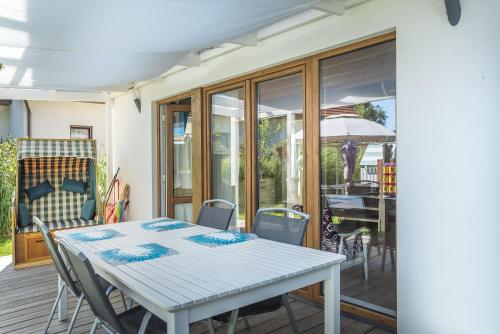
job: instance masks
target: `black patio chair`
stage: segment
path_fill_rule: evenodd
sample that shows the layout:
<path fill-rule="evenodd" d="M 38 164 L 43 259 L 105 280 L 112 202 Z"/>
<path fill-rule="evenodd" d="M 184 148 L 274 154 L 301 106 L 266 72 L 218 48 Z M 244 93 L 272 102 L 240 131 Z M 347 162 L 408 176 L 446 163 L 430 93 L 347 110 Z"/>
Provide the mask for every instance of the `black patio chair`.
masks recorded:
<path fill-rule="evenodd" d="M 258 209 L 252 228 L 252 233 L 256 234 L 259 238 L 271 240 L 295 245 L 302 246 L 307 226 L 309 222 L 310 216 L 302 212 L 283 208 Z M 275 311 L 284 306 L 288 315 L 292 329 L 295 334 L 299 333 L 299 331 L 286 293 L 278 296 L 229 312 L 216 316 L 213 319 L 223 322 L 228 322 L 228 333 L 234 333 L 235 324 L 238 317 L 243 317 L 246 329 L 250 331 L 250 326 L 246 317 Z"/>
<path fill-rule="evenodd" d="M 40 231 L 53 261 L 55 268 L 64 284 L 59 291 L 52 309 L 49 315 L 48 321 L 43 333 L 47 333 L 63 292 L 65 289 L 69 290 L 78 301 L 68 328 L 68 333 L 71 333 L 78 315 L 80 309 L 84 299 L 84 296 L 80 282 L 78 280 L 74 280 L 70 273 L 70 269 L 66 265 L 60 252 L 49 230 L 45 225 L 38 217 L 34 216 L 33 221 L 37 226 L 39 231 Z M 99 277 L 99 283 L 101 287 L 107 287 L 106 295 L 109 295 L 115 288 L 103 279 Z M 122 293 L 122 299 L 125 306 L 125 301 Z"/>
<path fill-rule="evenodd" d="M 107 332 L 125 334 L 137 333 L 141 334 L 146 333 L 153 334 L 160 333 L 164 334 L 167 330 L 166 323 L 142 307 L 136 306 L 121 313 L 117 314 L 105 294 L 99 282 L 99 280 L 88 258 L 83 253 L 74 251 L 63 239 L 59 245 L 64 249 L 74 273 L 81 285 L 86 299 L 92 311 L 96 317 L 90 333 L 94 334 L 98 327 L 102 326 Z"/>
<path fill-rule="evenodd" d="M 221 199 L 211 199 L 213 200 L 208 200 L 203 203 L 197 220 L 197 224 L 201 226 L 209 227 L 221 230 L 227 230 L 229 226 L 235 210 L 236 206 L 235 204 Z"/>

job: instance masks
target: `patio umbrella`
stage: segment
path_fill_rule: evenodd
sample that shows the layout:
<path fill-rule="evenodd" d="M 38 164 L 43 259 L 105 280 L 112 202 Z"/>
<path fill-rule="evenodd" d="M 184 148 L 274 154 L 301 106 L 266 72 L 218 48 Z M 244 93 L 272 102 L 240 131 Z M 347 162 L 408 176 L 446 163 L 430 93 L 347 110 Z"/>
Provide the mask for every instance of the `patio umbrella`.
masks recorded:
<path fill-rule="evenodd" d="M 320 122 L 321 130 L 321 138 L 322 142 L 329 141 L 329 140 L 337 142 L 348 141 L 348 140 L 358 142 L 390 142 L 395 140 L 396 133 L 388 128 L 376 122 L 366 119 L 361 118 L 357 115 L 351 114 L 346 114 L 327 117 Z M 296 138 L 299 139 L 303 139 L 303 131 L 298 131 Z"/>
<path fill-rule="evenodd" d="M 355 167 L 356 152 L 357 150 L 355 142 L 389 142 L 394 141 L 396 135 L 393 131 L 378 123 L 367 119 L 361 118 L 355 114 L 343 114 L 341 115 L 330 116 L 320 121 L 321 131 L 321 139 L 322 143 L 333 142 L 344 142 L 342 147 L 344 162 L 344 174 L 346 193 L 349 193 L 349 187 L 351 182 Z M 299 140 L 303 139 L 303 131 L 299 131 L 295 137 Z"/>

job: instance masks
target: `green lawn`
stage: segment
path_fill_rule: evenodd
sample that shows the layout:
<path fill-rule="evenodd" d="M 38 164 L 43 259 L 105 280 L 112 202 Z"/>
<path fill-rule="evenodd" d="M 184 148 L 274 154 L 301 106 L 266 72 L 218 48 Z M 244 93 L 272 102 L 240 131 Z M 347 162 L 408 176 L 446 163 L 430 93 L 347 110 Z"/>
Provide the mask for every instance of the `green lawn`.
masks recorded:
<path fill-rule="evenodd" d="M 12 239 L 9 237 L 0 237 L 0 256 L 12 255 Z"/>

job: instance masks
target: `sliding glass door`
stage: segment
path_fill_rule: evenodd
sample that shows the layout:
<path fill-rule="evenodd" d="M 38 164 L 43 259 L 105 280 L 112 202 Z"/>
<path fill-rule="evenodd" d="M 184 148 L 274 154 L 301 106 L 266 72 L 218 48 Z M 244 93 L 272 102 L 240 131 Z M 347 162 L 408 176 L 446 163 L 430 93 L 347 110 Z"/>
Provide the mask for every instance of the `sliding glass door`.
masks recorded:
<path fill-rule="evenodd" d="M 160 116 L 159 139 L 161 183 L 160 190 L 160 215 L 192 222 L 192 128 L 191 105 L 184 102 L 184 104 L 165 104 L 160 106 Z"/>
<path fill-rule="evenodd" d="M 343 301 L 394 316 L 396 308 L 396 226 L 395 212 L 396 192 L 395 182 L 396 158 L 396 67 L 395 42 L 391 41 L 321 60 L 319 64 L 320 96 L 320 127 L 321 225 L 320 246 L 322 250 L 336 252 L 343 251 L 347 257 L 341 272 L 341 297 Z"/>
<path fill-rule="evenodd" d="M 303 73 L 300 72 L 260 82 L 256 84 L 257 113 L 256 142 L 257 186 L 256 195 L 258 208 L 282 207 L 302 209 L 303 184 L 303 140 L 302 136 L 303 128 L 304 89 L 303 82 Z"/>
<path fill-rule="evenodd" d="M 204 125 L 205 182 L 204 199 L 221 198 L 236 203 L 238 207 L 233 226 L 249 229 L 258 208 L 281 207 L 291 208 L 311 214 L 305 242 L 306 246 L 346 255 L 347 261 L 342 265 L 341 294 L 345 309 L 362 316 L 371 310 L 386 323 L 395 324 L 396 296 L 396 192 L 396 172 L 397 166 L 396 143 L 396 62 L 394 34 L 389 34 L 353 45 L 340 48 L 268 69 L 207 88 L 204 95 L 207 112 Z M 320 284 L 300 292 L 304 296 L 322 302 L 322 290 Z"/>
<path fill-rule="evenodd" d="M 244 151 L 245 147 L 244 142 L 245 137 L 244 110 L 244 88 L 237 88 L 231 90 L 213 94 L 210 95 L 210 105 L 211 109 L 210 124 L 210 145 L 211 197 L 214 198 L 224 199 L 237 204 L 236 213 L 231 225 L 240 229 L 245 229 L 245 223 L 246 201 L 245 190 L 245 156 Z"/>

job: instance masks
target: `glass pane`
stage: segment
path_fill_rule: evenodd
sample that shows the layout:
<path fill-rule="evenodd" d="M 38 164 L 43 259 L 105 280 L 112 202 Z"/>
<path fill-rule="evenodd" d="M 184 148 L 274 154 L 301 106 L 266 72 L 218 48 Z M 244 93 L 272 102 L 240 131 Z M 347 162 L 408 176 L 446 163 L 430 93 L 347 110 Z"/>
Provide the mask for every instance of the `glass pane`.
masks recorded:
<path fill-rule="evenodd" d="M 302 73 L 291 75 L 259 83 L 257 87 L 258 109 L 257 149 L 258 201 L 259 208 L 270 207 L 284 207 L 301 209 L 302 201 L 303 155 L 303 94 Z"/>
<path fill-rule="evenodd" d="M 166 179 L 167 179 L 166 156 L 167 134 L 166 133 L 166 105 L 160 105 L 159 134 L 159 145 L 160 177 L 158 181 L 160 184 L 160 204 L 159 202 L 160 210 L 160 216 L 167 216 L 167 210 L 166 205 L 167 201 L 166 186 L 167 186 Z"/>
<path fill-rule="evenodd" d="M 191 112 L 172 112 L 173 122 L 172 124 L 173 128 L 172 132 L 174 137 L 173 142 L 173 162 L 174 180 L 173 184 L 174 188 L 174 197 L 191 196 L 192 194 L 192 139 Z"/>
<path fill-rule="evenodd" d="M 174 219 L 177 219 L 188 222 L 192 222 L 192 204 L 190 203 L 183 203 L 179 204 L 174 204 Z"/>
<path fill-rule="evenodd" d="M 234 227 L 245 228 L 245 206 L 244 141 L 244 90 L 241 88 L 225 92 L 212 95 L 211 102 L 211 168 L 212 180 L 211 185 L 213 198 L 217 198 L 224 199 L 237 204 L 235 219 L 231 224 Z"/>
<path fill-rule="evenodd" d="M 342 243 L 347 260 L 341 273 L 341 298 L 346 301 L 393 315 L 396 309 L 396 220 L 395 213 L 396 191 L 395 175 L 396 165 L 396 107 L 396 59 L 394 42 L 388 42 L 324 60 L 320 63 L 320 76 L 321 180 L 321 215 L 322 219 L 321 250 L 337 252 Z M 344 239 L 337 234 L 355 232 L 353 236 Z"/>
<path fill-rule="evenodd" d="M 70 130 L 70 138 L 73 139 L 91 139 L 90 132 L 90 128 L 75 127 L 71 127 Z"/>

